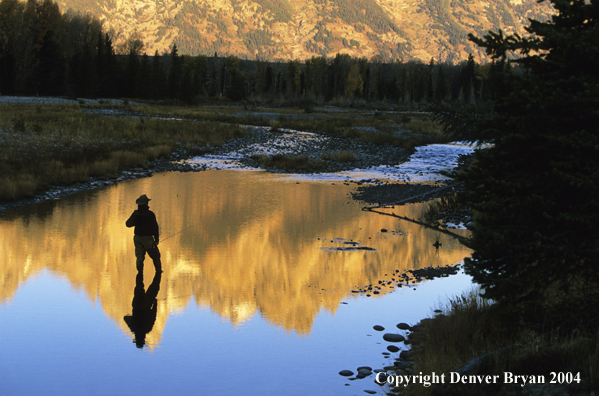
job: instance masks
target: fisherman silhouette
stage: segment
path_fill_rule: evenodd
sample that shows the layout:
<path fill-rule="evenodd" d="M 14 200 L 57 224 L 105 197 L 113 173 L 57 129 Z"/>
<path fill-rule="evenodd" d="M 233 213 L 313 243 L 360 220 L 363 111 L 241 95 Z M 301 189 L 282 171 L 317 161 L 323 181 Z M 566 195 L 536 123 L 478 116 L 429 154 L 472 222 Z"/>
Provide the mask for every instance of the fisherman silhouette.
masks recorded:
<path fill-rule="evenodd" d="M 151 331 L 156 320 L 157 310 L 157 295 L 159 291 L 161 279 L 161 272 L 157 271 L 155 274 L 152 282 L 146 292 L 144 289 L 143 272 L 139 271 L 136 277 L 136 283 L 134 291 L 134 296 L 132 302 L 132 315 L 124 316 L 124 320 L 127 324 L 135 337 L 134 340 L 137 348 L 143 348 L 146 343 L 146 335 Z"/>
<path fill-rule="evenodd" d="M 149 210 L 149 204 L 150 199 L 144 194 L 139 197 L 136 201 L 138 205 L 138 209 L 134 211 L 126 222 L 126 227 L 135 227 L 134 232 L 134 236 L 135 254 L 137 259 L 136 264 L 138 272 L 143 271 L 143 265 L 146 252 L 152 258 L 156 272 L 162 272 L 161 257 L 158 247 L 159 239 L 159 229 L 155 214 Z"/>

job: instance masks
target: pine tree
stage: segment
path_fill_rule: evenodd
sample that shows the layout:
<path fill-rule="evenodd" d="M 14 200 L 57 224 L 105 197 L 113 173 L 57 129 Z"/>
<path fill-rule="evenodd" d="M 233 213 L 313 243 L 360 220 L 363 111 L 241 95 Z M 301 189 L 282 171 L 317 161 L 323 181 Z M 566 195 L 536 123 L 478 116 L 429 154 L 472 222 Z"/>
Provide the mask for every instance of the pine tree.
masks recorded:
<path fill-rule="evenodd" d="M 151 90 L 152 98 L 157 99 L 165 97 L 166 76 L 161 63 L 161 58 L 157 50 L 156 50 L 152 60 L 152 64 L 151 79 L 152 85 Z"/>
<path fill-rule="evenodd" d="M 179 89 L 182 67 L 181 61 L 178 55 L 178 49 L 176 44 L 173 44 L 170 54 L 170 68 L 168 76 L 167 83 L 168 96 L 173 99 L 177 96 Z"/>
<path fill-rule="evenodd" d="M 301 79 L 302 67 L 300 61 L 296 60 L 289 60 L 287 64 L 286 74 L 287 86 L 288 92 L 292 95 L 298 97 L 301 93 Z"/>
<path fill-rule="evenodd" d="M 0 3 L 0 92 L 3 94 L 14 94 L 16 89 L 17 63 L 17 56 L 18 50 L 16 40 L 22 33 L 22 15 L 25 5 L 17 0 L 2 0 Z"/>
<path fill-rule="evenodd" d="M 246 73 L 240 70 L 240 61 L 238 57 L 230 55 L 225 59 L 224 68 L 225 66 L 224 81 L 224 95 L 233 101 L 238 101 L 243 99 L 247 96 L 246 87 Z"/>
<path fill-rule="evenodd" d="M 499 93 L 492 110 L 486 116 L 472 119 L 479 138 L 493 142 L 493 147 L 476 151 L 472 167 L 461 176 L 469 190 L 468 198 L 475 214 L 475 226 L 470 244 L 475 253 L 466 262 L 466 270 L 484 289 L 485 296 L 500 301 L 535 300 L 548 290 L 562 290 L 565 297 L 576 291 L 598 290 L 599 282 L 599 228 L 599 75 L 599 3 L 595 0 L 550 0 L 558 13 L 546 22 L 532 21 L 527 30 L 532 36 L 525 38 L 490 32 L 481 39 L 471 36 L 471 40 L 484 48 L 493 59 L 503 62 L 511 51 L 522 55 L 515 62 L 521 66 L 521 72 L 506 75 L 510 89 Z"/>

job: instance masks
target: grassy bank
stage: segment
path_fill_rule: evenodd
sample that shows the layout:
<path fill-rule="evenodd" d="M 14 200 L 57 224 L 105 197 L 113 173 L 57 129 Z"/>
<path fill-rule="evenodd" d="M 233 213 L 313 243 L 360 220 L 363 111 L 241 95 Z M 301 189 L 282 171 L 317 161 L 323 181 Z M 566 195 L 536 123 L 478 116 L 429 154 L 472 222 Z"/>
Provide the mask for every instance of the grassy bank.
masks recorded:
<path fill-rule="evenodd" d="M 109 117 L 85 112 L 77 105 L 0 105 L 0 138 L 3 149 L 0 159 L 0 200 L 9 201 L 29 197 L 51 185 L 63 185 L 86 181 L 91 177 L 114 177 L 124 168 L 147 166 L 147 162 L 160 157 L 167 157 L 177 148 L 198 149 L 208 146 L 217 146 L 230 139 L 245 133 L 238 125 L 228 125 L 216 122 L 172 121 L 150 118 Z"/>
<path fill-rule="evenodd" d="M 408 148 L 433 141 L 444 141 L 440 126 L 421 113 L 414 114 L 349 111 L 304 114 L 303 110 L 297 108 L 267 109 L 270 119 L 256 111 L 241 110 L 240 106 L 219 106 L 137 105 L 113 106 L 81 103 L 77 105 L 53 104 L 36 105 L 17 104 L 0 106 L 0 143 L 3 148 L 0 158 L 0 201 L 11 201 L 30 197 L 52 185 L 64 185 L 87 181 L 90 177 L 109 178 L 117 176 L 123 169 L 146 166 L 148 162 L 161 157 L 168 157 L 178 148 L 200 152 L 207 146 L 218 146 L 230 139 L 243 135 L 246 131 L 238 125 L 254 125 L 329 133 L 370 143 Z M 267 158 L 255 158 L 268 166 L 288 169 L 317 171 L 326 168 L 328 161 L 349 162 L 356 160 L 352 153 L 346 152 L 328 153 L 319 160 L 311 160 L 303 156 Z M 105 112 L 114 108 L 141 115 L 137 117 L 107 116 Z M 150 115 L 174 117 L 177 121 L 155 118 Z M 396 130 L 401 127 L 404 132 L 400 137 Z M 280 114 L 272 121 L 272 113 Z"/>
<path fill-rule="evenodd" d="M 409 388 L 409 394 L 419 396 L 435 394 L 450 395 L 473 395 L 520 394 L 522 381 L 516 385 L 504 383 L 504 372 L 528 376 L 543 376 L 547 383 L 531 394 L 540 395 L 565 385 L 567 373 L 572 373 L 573 380 L 569 390 L 586 391 L 599 388 L 599 332 L 587 316 L 594 316 L 590 311 L 572 321 L 572 312 L 564 306 L 552 309 L 550 313 L 540 309 L 517 307 L 501 307 L 479 297 L 478 291 L 452 299 L 442 309 L 443 313 L 423 321 L 421 328 L 412 335 L 412 357 L 414 364 L 414 372 L 423 374 L 456 372 L 478 357 L 477 364 L 467 375 L 499 375 L 498 384 L 448 384 L 430 387 L 416 385 Z M 526 391 L 531 391 L 533 385 L 527 385 Z M 558 378 L 557 373 L 563 373 L 564 378 Z M 549 383 L 555 377 L 557 384 Z"/>
<path fill-rule="evenodd" d="M 270 126 L 274 129 L 292 129 L 304 131 L 321 132 L 332 134 L 348 138 L 356 138 L 366 143 L 392 145 L 404 148 L 410 148 L 433 141 L 438 142 L 448 141 L 443 133 L 441 125 L 425 113 L 372 112 L 364 111 L 339 112 L 335 113 L 315 111 L 309 114 L 298 108 L 288 108 L 262 109 L 270 115 L 261 115 L 261 111 L 252 111 L 244 110 L 239 106 L 200 107 L 194 106 L 132 106 L 131 109 L 142 114 L 152 114 L 208 121 L 260 126 Z M 395 132 L 400 128 L 409 132 L 399 135 Z M 277 114 L 276 119 L 272 119 L 273 114 Z"/>

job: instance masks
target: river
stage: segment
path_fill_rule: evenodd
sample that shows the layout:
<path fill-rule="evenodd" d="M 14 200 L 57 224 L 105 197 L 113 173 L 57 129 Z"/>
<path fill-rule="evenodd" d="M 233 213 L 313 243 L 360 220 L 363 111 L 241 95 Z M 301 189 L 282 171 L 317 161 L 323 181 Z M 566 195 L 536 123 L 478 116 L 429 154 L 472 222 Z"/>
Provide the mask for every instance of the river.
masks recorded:
<path fill-rule="evenodd" d="M 359 288 L 391 279 L 397 271 L 458 263 L 471 253 L 451 237 L 409 222 L 361 210 L 361 205 L 349 196 L 355 186 L 341 181 L 377 171 L 372 169 L 345 175 L 319 177 L 284 175 L 248 170 L 211 170 L 195 173 L 160 173 L 150 178 L 128 181 L 5 212 L 0 215 L 0 352 L 0 395 L 161 395 L 165 394 L 258 395 L 351 395 L 379 389 L 373 377 L 352 381 L 337 374 L 341 370 L 367 365 L 377 369 L 392 363 L 397 354 L 385 358 L 386 343 L 372 326 L 382 325 L 390 332 L 402 333 L 394 326 L 401 321 L 413 324 L 431 313 L 445 298 L 471 288 L 471 279 L 464 274 L 398 287 L 396 281 L 380 289 L 379 294 L 354 293 Z M 158 279 L 147 257 L 142 286 L 136 274 L 132 231 L 124 226 L 140 194 L 147 194 L 161 227 L 161 249 L 164 272 Z M 132 332 L 133 300 L 158 289 L 144 331 Z M 416 219 L 426 208 L 426 204 L 411 204 L 392 209 L 394 213 Z M 467 230 L 454 231 L 466 236 Z M 442 247 L 432 246 L 439 239 Z"/>

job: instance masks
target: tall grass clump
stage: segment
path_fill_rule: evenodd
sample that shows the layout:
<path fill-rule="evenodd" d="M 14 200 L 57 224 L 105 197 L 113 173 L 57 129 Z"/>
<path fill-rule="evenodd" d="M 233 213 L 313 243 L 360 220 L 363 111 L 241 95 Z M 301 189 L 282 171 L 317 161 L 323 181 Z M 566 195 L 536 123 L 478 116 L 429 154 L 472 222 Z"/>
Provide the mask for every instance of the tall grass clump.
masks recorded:
<path fill-rule="evenodd" d="M 446 138 L 443 132 L 442 125 L 437 121 L 430 118 L 410 118 L 410 120 L 404 124 L 405 128 L 410 130 L 416 132 L 440 139 L 446 139 Z"/>
<path fill-rule="evenodd" d="M 28 174 L 24 174 L 22 175 L 4 176 L 0 177 L 0 200 L 5 201 L 9 201 L 17 199 L 23 196 L 32 196 L 37 188 L 37 183 L 34 177 Z"/>
<path fill-rule="evenodd" d="M 416 341 L 413 348 L 414 357 L 417 362 L 419 371 L 428 372 L 427 370 L 439 372 L 455 371 L 460 368 L 473 358 L 484 353 L 500 349 L 504 346 L 513 344 L 518 338 L 517 324 L 508 325 L 503 321 L 503 317 L 492 315 L 492 304 L 488 301 L 481 298 L 477 289 L 468 294 L 450 299 L 446 306 L 442 307 L 443 314 L 438 315 L 431 320 L 425 320 L 421 329 L 415 337 Z"/>
<path fill-rule="evenodd" d="M 414 371 L 425 373 L 446 373 L 458 371 L 476 359 L 477 364 L 472 372 L 466 374 L 499 375 L 503 378 L 503 372 L 510 372 L 516 375 L 544 375 L 548 383 L 552 372 L 565 372 L 580 373 L 581 384 L 575 384 L 585 389 L 599 387 L 599 331 L 595 328 L 568 325 L 551 319 L 545 321 L 522 312 L 521 307 L 501 306 L 480 297 L 480 290 L 476 289 L 467 294 L 452 298 L 442 309 L 441 314 L 422 321 L 420 327 L 411 336 Z M 469 392 L 461 393 L 495 395 L 501 388 L 485 385 L 470 387 Z M 415 385 L 409 388 L 409 395 L 430 395 L 434 388 Z M 563 317 L 567 316 L 565 311 L 551 313 Z"/>
<path fill-rule="evenodd" d="M 460 201 L 456 195 L 439 198 L 428 202 L 425 207 L 423 211 L 423 217 L 428 221 L 434 222 L 435 216 L 446 211 L 450 210 L 454 210 L 463 207 L 463 203 Z"/>

